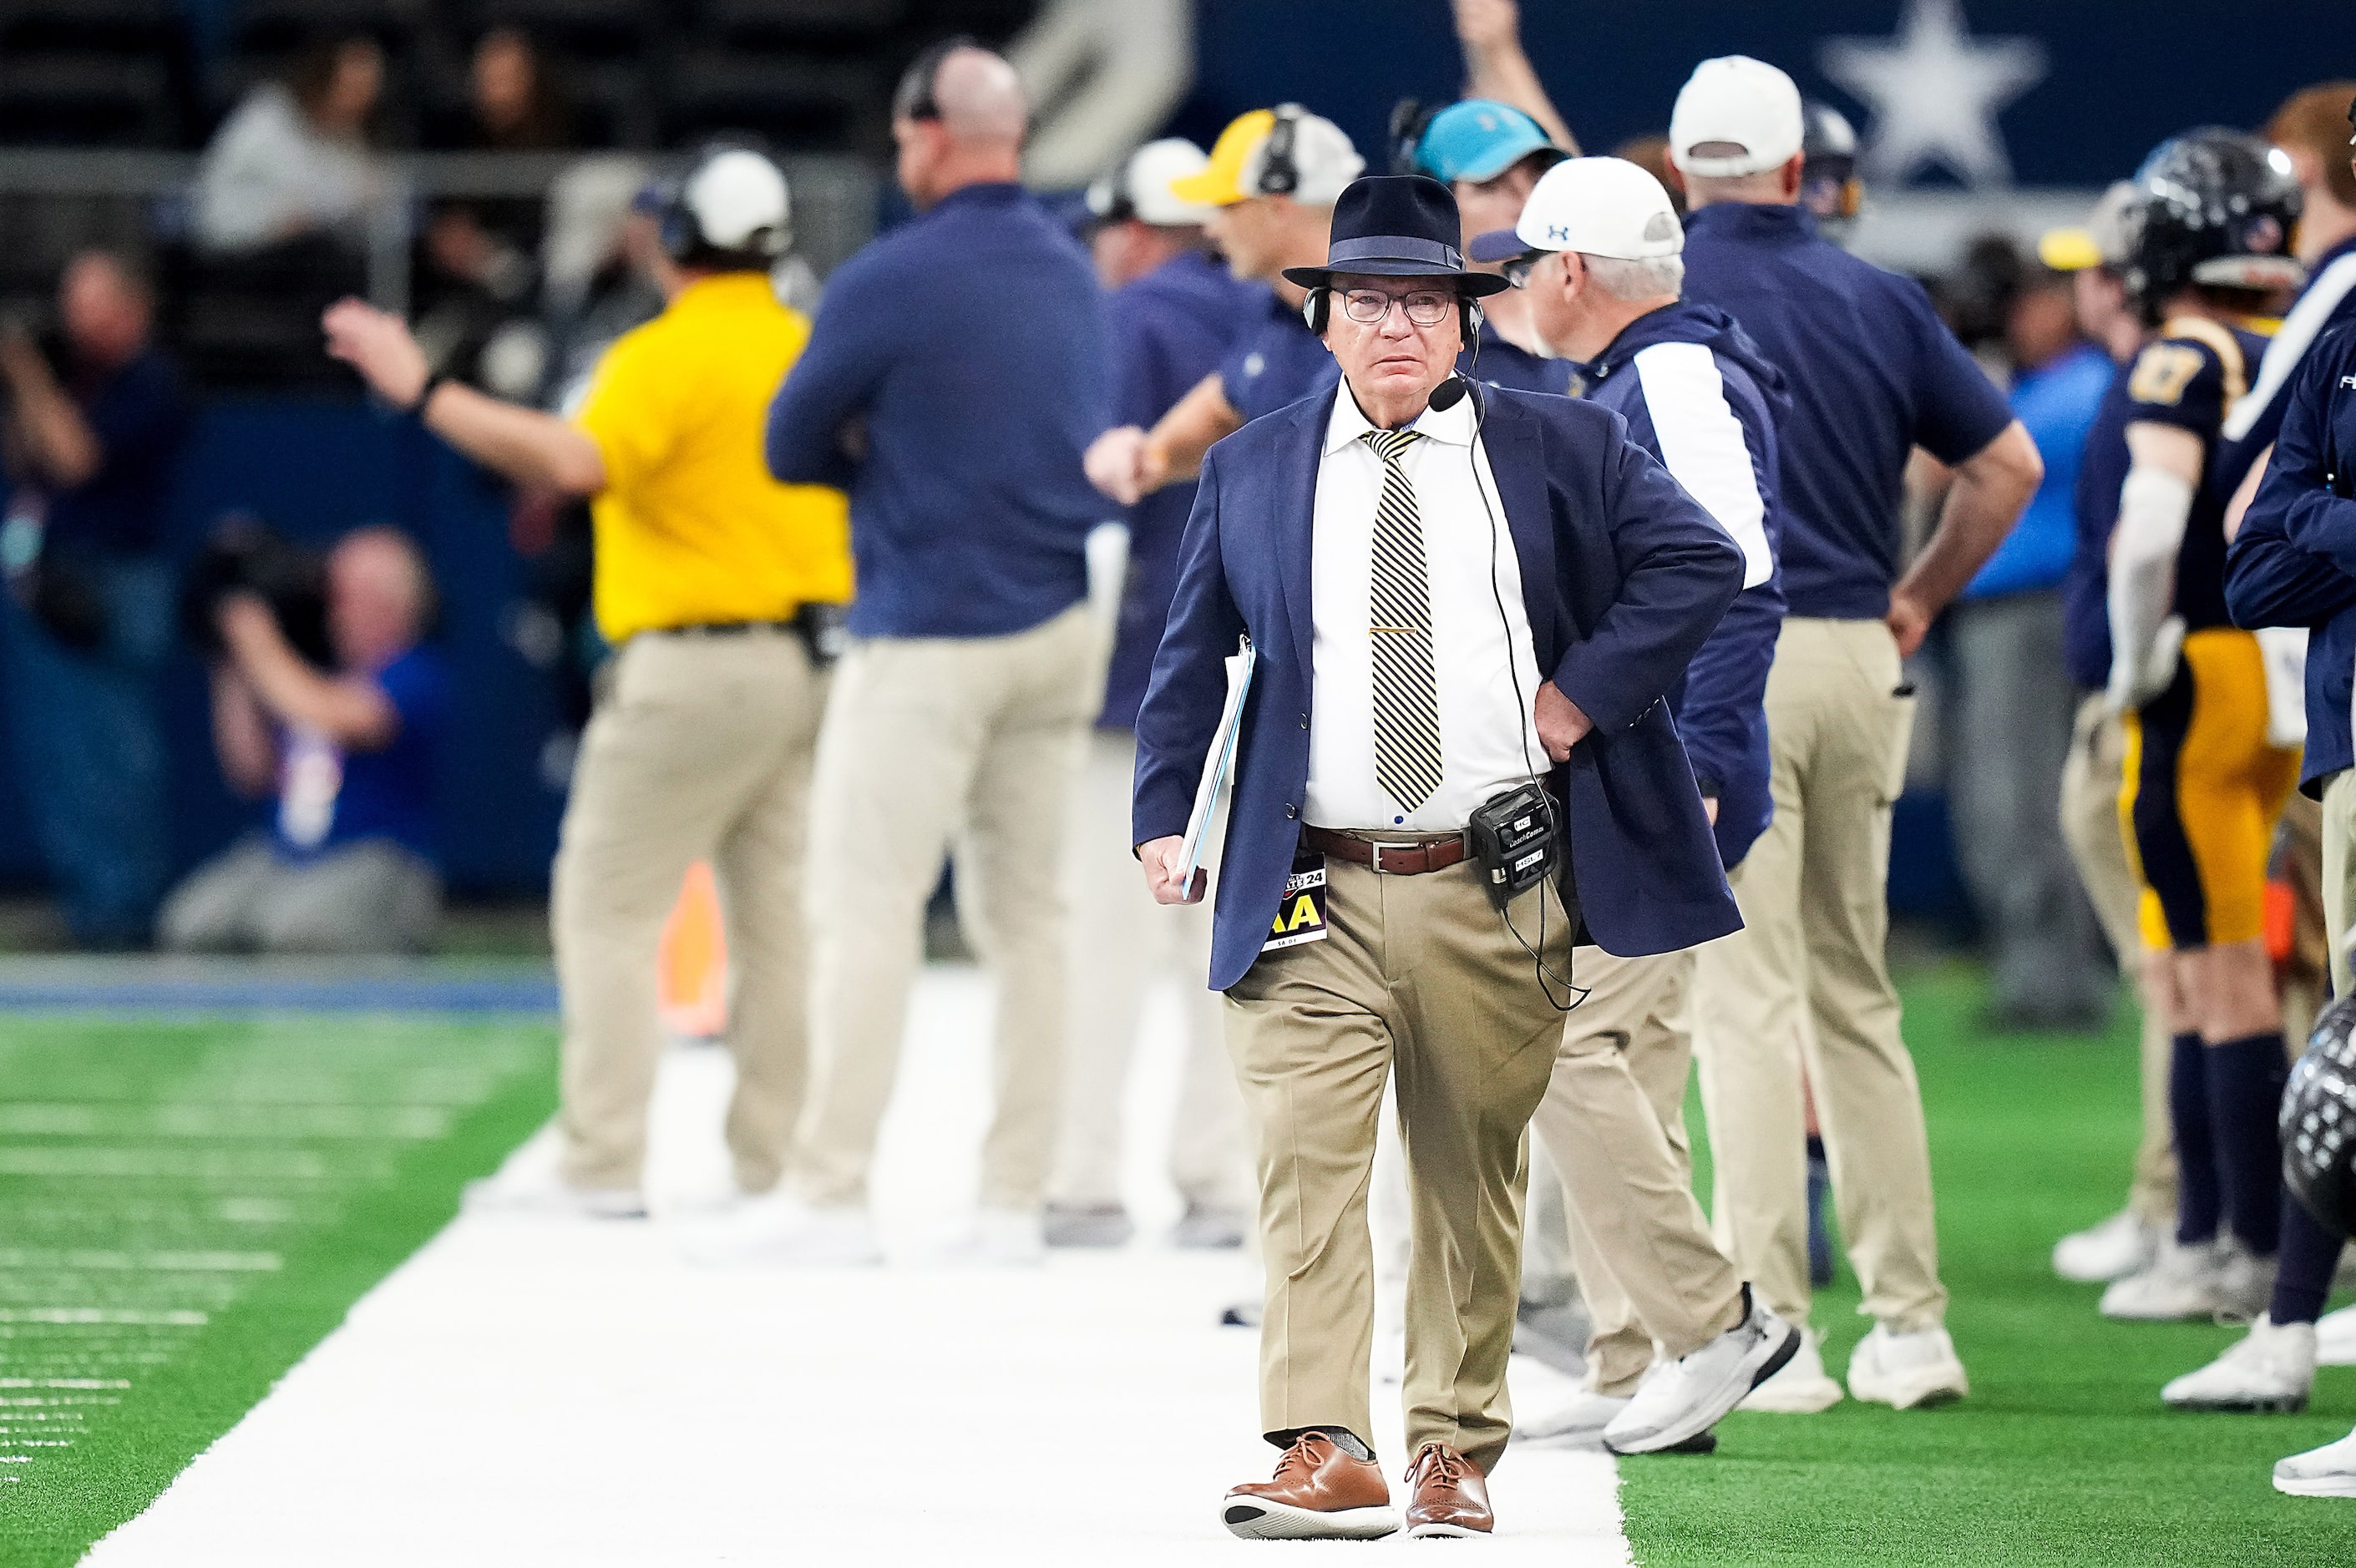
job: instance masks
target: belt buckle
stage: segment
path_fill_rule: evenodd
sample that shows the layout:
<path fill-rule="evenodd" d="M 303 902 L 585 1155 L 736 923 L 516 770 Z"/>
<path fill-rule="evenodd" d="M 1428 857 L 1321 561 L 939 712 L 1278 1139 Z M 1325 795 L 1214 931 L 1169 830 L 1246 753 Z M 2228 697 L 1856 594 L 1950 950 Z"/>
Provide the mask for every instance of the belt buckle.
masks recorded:
<path fill-rule="evenodd" d="M 1385 874 L 1382 860 L 1382 853 L 1386 846 L 1383 841 L 1369 839 L 1369 844 L 1371 854 L 1370 865 L 1373 871 L 1377 875 Z"/>

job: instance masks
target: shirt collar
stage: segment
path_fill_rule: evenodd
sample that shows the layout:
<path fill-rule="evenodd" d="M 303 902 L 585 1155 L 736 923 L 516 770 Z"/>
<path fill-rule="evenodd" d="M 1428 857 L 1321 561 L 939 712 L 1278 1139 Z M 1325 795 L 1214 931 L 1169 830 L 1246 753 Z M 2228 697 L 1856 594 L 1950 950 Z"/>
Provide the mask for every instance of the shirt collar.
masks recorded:
<path fill-rule="evenodd" d="M 1818 237 L 1812 213 L 1797 204 L 1767 204 L 1739 202 L 1719 202 L 1690 211 L 1684 219 L 1687 233 L 1719 231 L 1730 237 L 1795 242 Z"/>
<path fill-rule="evenodd" d="M 1443 411 L 1428 409 L 1408 427 L 1429 439 L 1455 446 L 1470 446 L 1475 432 L 1474 399 L 1468 395 Z M 1362 412 L 1344 379 L 1337 388 L 1323 448 L 1325 454 L 1338 453 L 1376 427 Z"/>

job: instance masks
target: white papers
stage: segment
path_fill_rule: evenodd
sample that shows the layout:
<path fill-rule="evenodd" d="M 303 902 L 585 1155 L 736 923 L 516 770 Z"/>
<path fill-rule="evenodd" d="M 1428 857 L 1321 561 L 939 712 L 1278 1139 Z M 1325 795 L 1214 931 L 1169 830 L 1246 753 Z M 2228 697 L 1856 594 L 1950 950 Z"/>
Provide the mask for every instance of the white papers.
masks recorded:
<path fill-rule="evenodd" d="M 1191 889 L 1220 794 L 1227 787 L 1239 741 L 1242 716 L 1256 665 L 1256 651 L 1248 635 L 1239 638 L 1237 653 L 1226 658 L 1227 692 L 1223 712 L 1200 781 L 1182 848 L 1182 884 Z"/>

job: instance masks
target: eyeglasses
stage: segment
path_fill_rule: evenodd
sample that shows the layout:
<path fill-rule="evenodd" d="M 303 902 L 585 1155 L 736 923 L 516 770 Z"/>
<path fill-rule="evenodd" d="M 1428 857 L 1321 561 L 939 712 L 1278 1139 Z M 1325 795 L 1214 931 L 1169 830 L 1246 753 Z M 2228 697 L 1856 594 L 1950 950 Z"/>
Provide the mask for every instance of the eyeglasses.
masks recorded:
<path fill-rule="evenodd" d="M 1528 252 L 1505 261 L 1501 265 L 1501 273 L 1511 287 L 1518 289 L 1526 287 L 1535 269 L 1550 252 Z"/>
<path fill-rule="evenodd" d="M 1455 294 L 1443 291 L 1419 291 L 1398 296 L 1378 290 L 1356 289 L 1344 292 L 1342 297 L 1344 312 L 1352 320 L 1364 325 L 1380 324 L 1387 317 L 1394 303 L 1402 308 L 1411 325 L 1427 327 L 1439 325 L 1458 307 Z"/>

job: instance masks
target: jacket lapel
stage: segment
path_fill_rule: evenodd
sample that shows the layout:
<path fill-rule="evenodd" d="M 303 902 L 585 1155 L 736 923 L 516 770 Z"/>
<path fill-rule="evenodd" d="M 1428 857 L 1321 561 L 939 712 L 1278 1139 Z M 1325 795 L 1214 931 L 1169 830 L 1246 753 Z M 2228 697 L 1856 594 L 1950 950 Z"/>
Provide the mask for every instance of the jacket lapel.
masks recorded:
<path fill-rule="evenodd" d="M 1505 520 L 1516 551 L 1522 594 L 1533 638 L 1535 657 L 1541 672 L 1552 671 L 1564 651 L 1556 613 L 1555 554 L 1551 516 L 1546 489 L 1539 433 L 1534 417 L 1485 387 L 1480 390 L 1484 409 L 1481 435 L 1505 511 Z"/>
<path fill-rule="evenodd" d="M 1313 610 L 1312 590 L 1312 527 L 1321 448 L 1332 409 L 1332 394 L 1295 407 L 1287 416 L 1292 427 L 1280 445 L 1280 461 L 1273 491 L 1277 558 L 1296 662 L 1305 687 L 1312 684 Z"/>

